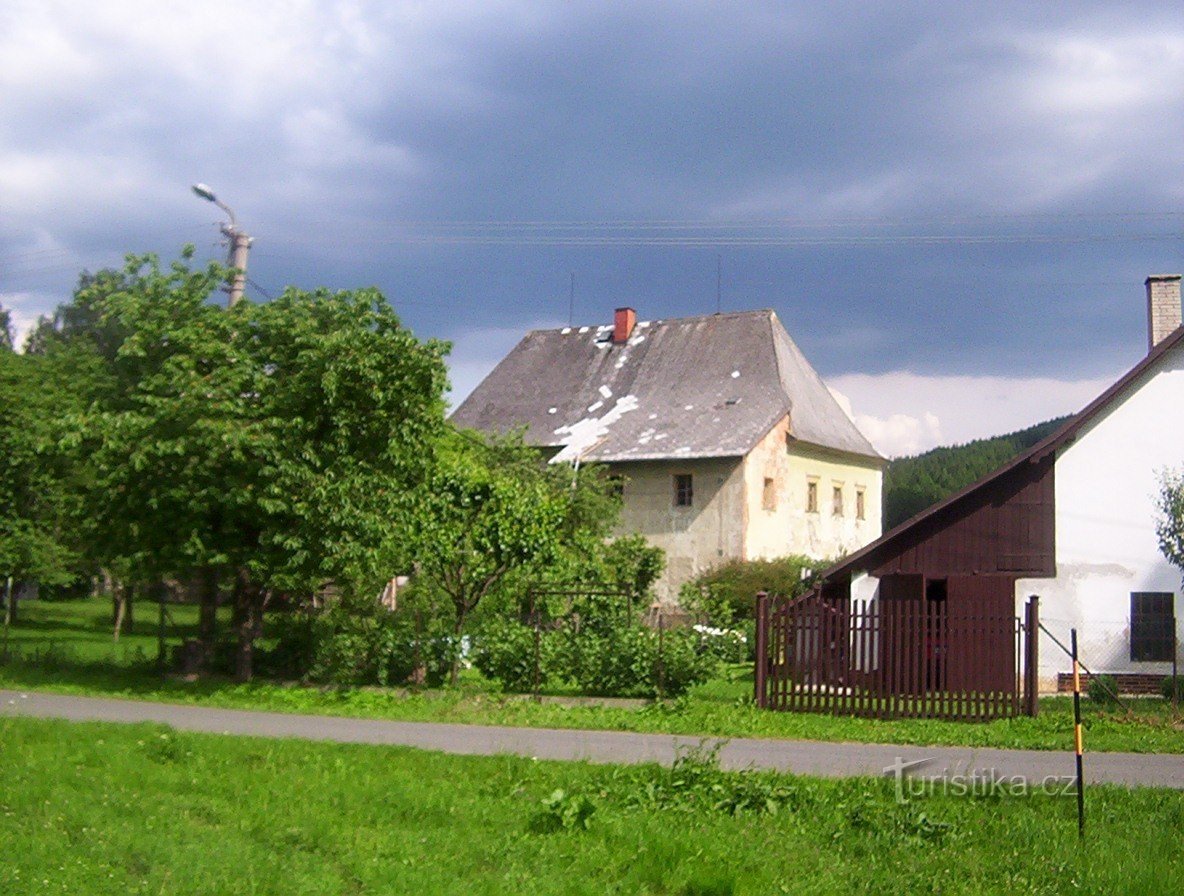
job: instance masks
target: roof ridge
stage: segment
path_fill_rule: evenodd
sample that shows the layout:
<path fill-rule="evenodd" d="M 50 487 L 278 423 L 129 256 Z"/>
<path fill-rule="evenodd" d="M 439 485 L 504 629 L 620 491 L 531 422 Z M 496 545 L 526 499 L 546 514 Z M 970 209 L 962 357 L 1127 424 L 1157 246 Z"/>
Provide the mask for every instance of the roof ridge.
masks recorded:
<path fill-rule="evenodd" d="M 707 314 L 655 318 L 642 320 L 639 315 L 637 325 L 645 324 L 649 325 L 677 323 L 718 318 L 728 318 L 765 315 L 776 316 L 775 310 L 770 307 L 765 308 L 735 311 L 714 312 Z M 568 332 L 590 331 L 594 329 L 613 329 L 613 322 L 607 323 L 583 324 L 570 324 L 557 327 L 537 328 L 526 331 L 530 333 Z"/>

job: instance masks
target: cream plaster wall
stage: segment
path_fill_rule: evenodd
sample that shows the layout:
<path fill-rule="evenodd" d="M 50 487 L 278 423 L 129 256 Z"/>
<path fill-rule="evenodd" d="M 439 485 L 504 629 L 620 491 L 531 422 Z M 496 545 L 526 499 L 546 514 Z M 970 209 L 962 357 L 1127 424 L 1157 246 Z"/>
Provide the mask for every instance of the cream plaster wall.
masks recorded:
<path fill-rule="evenodd" d="M 879 537 L 882 531 L 882 469 L 870 461 L 841 455 L 794 442 L 792 449 L 784 453 L 785 479 L 784 499 L 789 548 L 781 551 L 799 553 L 818 559 L 837 558 L 855 551 Z M 807 488 L 810 481 L 817 482 L 817 512 L 807 512 Z M 760 526 L 751 528 L 755 536 L 753 556 L 764 556 L 765 538 Z M 833 488 L 842 487 L 842 515 L 833 513 Z M 858 520 L 856 510 L 857 489 L 864 492 L 864 518 Z M 759 508 L 760 494 L 755 498 Z"/>
<path fill-rule="evenodd" d="M 740 457 L 681 461 L 661 461 L 611 464 L 612 473 L 624 476 L 623 506 L 617 534 L 641 533 L 650 543 L 666 551 L 666 570 L 656 586 L 657 598 L 663 602 L 676 602 L 681 584 L 722 561 L 742 557 L 744 549 L 744 476 Z M 693 478 L 693 503 L 691 507 L 675 507 L 673 477 L 678 474 L 690 474 Z"/>
<path fill-rule="evenodd" d="M 639 533 L 666 552 L 666 570 L 656 589 L 660 601 L 676 602 L 680 585 L 725 560 L 771 558 L 798 553 L 821 559 L 841 556 L 880 536 L 882 474 L 879 466 L 792 443 L 792 453 L 787 441 L 787 421 L 782 421 L 744 458 L 624 463 L 611 464 L 612 470 L 625 478 L 623 507 L 618 534 Z M 674 475 L 691 474 L 694 486 L 693 507 L 674 507 Z M 806 483 L 815 476 L 819 484 L 819 512 L 806 512 Z M 842 482 L 845 500 L 842 517 L 832 514 L 832 488 Z M 864 489 L 865 519 L 856 519 L 856 488 Z M 773 480 L 767 496 L 764 480 Z"/>

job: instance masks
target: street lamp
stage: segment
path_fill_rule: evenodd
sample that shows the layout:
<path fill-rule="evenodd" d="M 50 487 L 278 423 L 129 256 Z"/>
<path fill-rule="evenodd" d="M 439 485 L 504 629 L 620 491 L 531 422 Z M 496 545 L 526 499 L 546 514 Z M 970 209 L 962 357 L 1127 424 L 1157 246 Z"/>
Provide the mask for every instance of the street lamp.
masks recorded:
<path fill-rule="evenodd" d="M 216 205 L 229 216 L 229 223 L 222 223 L 220 230 L 229 239 L 228 266 L 233 269 L 227 288 L 229 306 L 233 307 L 242 297 L 245 286 L 248 254 L 250 246 L 253 241 L 243 230 L 238 227 L 234 212 L 229 206 L 219 200 L 209 186 L 202 183 L 192 185 L 193 192 L 199 197 Z"/>

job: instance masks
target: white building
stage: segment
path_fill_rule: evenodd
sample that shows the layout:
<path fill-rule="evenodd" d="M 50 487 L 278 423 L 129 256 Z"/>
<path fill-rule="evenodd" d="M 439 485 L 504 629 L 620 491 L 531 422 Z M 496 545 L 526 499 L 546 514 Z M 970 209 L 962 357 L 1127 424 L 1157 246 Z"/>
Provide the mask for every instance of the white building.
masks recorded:
<path fill-rule="evenodd" d="M 1159 472 L 1184 466 L 1184 330 L 1181 326 L 1180 276 L 1148 277 L 1149 350 L 1146 357 L 1107 391 L 1040 444 L 973 485 L 902 524 L 823 574 L 830 593 L 871 600 L 944 601 L 951 614 L 985 611 L 1019 614 L 1029 594 L 1039 596 L 1041 622 L 1066 645 L 1071 629 L 1078 629 L 1081 659 L 1093 672 L 1115 674 L 1124 689 L 1152 689 L 1172 668 L 1172 650 L 1179 651 L 1181 573 L 1160 554 L 1155 526 Z M 1071 663 L 1046 635 L 1040 642 L 1039 679 L 1042 690 L 1064 687 Z M 991 650 L 1004 680 L 1016 654 L 1005 633 Z"/>

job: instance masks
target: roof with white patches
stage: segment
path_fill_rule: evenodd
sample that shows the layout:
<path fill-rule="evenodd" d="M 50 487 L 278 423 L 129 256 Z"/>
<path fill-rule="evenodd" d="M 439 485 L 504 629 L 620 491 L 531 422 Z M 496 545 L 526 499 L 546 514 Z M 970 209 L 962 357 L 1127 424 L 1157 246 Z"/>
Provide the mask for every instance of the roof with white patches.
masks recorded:
<path fill-rule="evenodd" d="M 770 309 L 756 311 L 638 323 L 626 344 L 612 344 L 612 327 L 530 331 L 455 411 L 451 419 L 459 426 L 499 433 L 525 428 L 527 443 L 560 449 L 556 460 L 613 461 L 743 456 L 788 413 L 792 440 L 878 460 L 879 456 L 841 408 Z"/>

